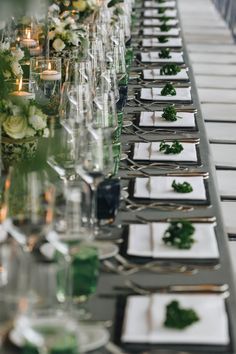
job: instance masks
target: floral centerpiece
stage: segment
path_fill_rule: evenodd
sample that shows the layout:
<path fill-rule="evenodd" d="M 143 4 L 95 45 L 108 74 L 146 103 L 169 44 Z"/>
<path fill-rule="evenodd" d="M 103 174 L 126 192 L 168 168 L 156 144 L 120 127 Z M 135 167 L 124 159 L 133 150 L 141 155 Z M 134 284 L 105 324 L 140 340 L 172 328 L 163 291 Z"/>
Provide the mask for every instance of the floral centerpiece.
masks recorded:
<path fill-rule="evenodd" d="M 55 0 L 55 4 L 51 6 L 58 6 L 58 10 L 60 14 L 61 14 L 68 11 L 77 15 L 77 21 L 81 23 L 83 23 L 89 17 L 95 13 L 98 9 L 98 4 L 97 0 L 69 0 L 65 1 L 59 0 Z"/>
<path fill-rule="evenodd" d="M 47 126 L 47 116 L 38 108 L 33 100 L 31 100 L 26 103 L 19 105 L 15 105 L 12 101 L 8 100 L 2 100 L 0 103 L 0 117 L 2 125 L 2 136 L 9 137 L 16 140 L 21 139 L 28 138 L 36 136 L 41 136 L 48 137 L 49 133 Z"/>
<path fill-rule="evenodd" d="M 31 100 L 23 102 L 20 104 L 16 104 L 10 100 L 0 100 L 0 116 L 2 128 L 2 149 L 3 161 L 7 164 L 20 160 L 23 158 L 31 158 L 35 153 L 37 148 L 38 140 L 37 138 L 41 136 L 45 137 L 49 137 L 49 130 L 47 127 L 47 117 L 36 105 L 35 101 Z"/>
<path fill-rule="evenodd" d="M 9 89 L 8 80 L 18 79 L 22 76 L 23 72 L 20 62 L 23 59 L 24 55 L 23 51 L 19 48 L 18 48 L 13 51 L 10 48 L 10 44 L 8 43 L 4 42 L 0 43 L 0 83 L 1 81 L 0 90 L 0 99 L 6 98 L 7 97 L 9 93 Z"/>
<path fill-rule="evenodd" d="M 68 50 L 72 50 L 82 46 L 86 38 L 86 30 L 84 26 L 77 24 L 75 20 L 69 13 L 65 13 L 60 16 L 56 16 L 57 10 L 55 14 L 56 6 L 54 4 L 52 13 L 52 6 L 49 12 L 49 29 L 48 38 L 50 42 L 50 46 L 52 50 L 53 50 L 57 53 L 62 53 Z"/>

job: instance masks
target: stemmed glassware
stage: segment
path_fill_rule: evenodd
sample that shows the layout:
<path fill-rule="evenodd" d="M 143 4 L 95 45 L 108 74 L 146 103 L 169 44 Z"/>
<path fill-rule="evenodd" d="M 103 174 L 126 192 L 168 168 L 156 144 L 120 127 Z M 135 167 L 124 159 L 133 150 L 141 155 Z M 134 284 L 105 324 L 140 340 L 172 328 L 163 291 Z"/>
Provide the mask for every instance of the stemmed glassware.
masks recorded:
<path fill-rule="evenodd" d="M 8 210 L 7 219 L 5 222 L 5 226 L 7 230 L 19 244 L 21 244 L 25 252 L 32 252 L 38 241 L 45 236 L 52 226 L 54 211 L 54 202 L 55 190 L 53 185 L 49 182 L 45 173 L 36 171 L 26 172 L 13 170 L 11 177 L 9 190 L 7 191 L 8 195 Z"/>
<path fill-rule="evenodd" d="M 85 139 L 84 149 L 79 162 L 76 166 L 76 170 L 78 174 L 90 187 L 92 193 L 91 202 L 91 221 L 92 233 L 93 237 L 99 236 L 104 233 L 99 231 L 97 216 L 97 192 L 99 184 L 103 181 L 105 177 L 111 175 L 113 170 L 113 160 L 111 138 L 106 129 L 99 128 L 95 129 L 91 127 L 87 129 Z"/>

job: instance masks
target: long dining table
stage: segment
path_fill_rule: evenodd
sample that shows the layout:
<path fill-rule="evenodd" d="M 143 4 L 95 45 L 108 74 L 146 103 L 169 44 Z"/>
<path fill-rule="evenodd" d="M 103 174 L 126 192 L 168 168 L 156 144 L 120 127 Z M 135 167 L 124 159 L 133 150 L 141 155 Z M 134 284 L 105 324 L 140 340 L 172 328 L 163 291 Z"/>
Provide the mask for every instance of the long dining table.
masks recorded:
<path fill-rule="evenodd" d="M 119 246 L 119 254 L 101 261 L 100 275 L 96 294 L 89 301 L 88 306 L 93 320 L 105 324 L 109 324 L 110 343 L 95 351 L 101 353 L 111 352 L 115 354 L 130 353 L 182 354 L 236 353 L 236 295 L 226 235 L 222 218 L 214 168 L 202 116 L 193 73 L 182 34 L 178 5 L 178 0 L 167 0 L 163 3 L 152 0 L 138 0 L 134 6 L 131 42 L 126 44 L 133 48 L 134 58 L 131 67 L 122 133 L 122 150 L 119 173 L 122 189 L 120 206 L 115 224 L 111 227 L 112 235 L 106 240 Z M 198 307 L 218 297 L 223 303 L 225 313 L 219 312 L 212 317 L 209 311 L 209 327 L 204 330 L 212 332 L 210 326 L 214 328 L 215 336 L 209 340 L 199 334 L 198 339 L 188 339 L 188 334 L 182 333 L 179 339 L 173 329 L 167 338 L 165 333 L 152 339 L 141 339 L 128 331 L 127 319 L 128 313 L 127 307 L 132 305 L 132 300 L 137 296 L 149 297 L 160 294 L 172 297 L 195 296 Z M 196 254 L 182 255 L 175 251 L 173 257 L 168 252 L 164 253 L 157 247 L 154 255 L 145 256 L 140 248 L 140 256 L 132 252 L 130 242 L 131 230 L 135 230 L 131 237 L 141 237 L 145 227 L 155 227 L 182 219 L 190 221 L 197 227 L 208 226 L 202 246 Z M 45 144 L 45 139 L 40 140 L 37 155 L 31 163 L 24 163 L 23 168 L 28 169 L 32 167 L 45 168 L 52 174 L 45 158 L 54 151 L 63 150 L 63 132 L 57 122 L 51 121 L 52 138 Z M 174 181 L 190 181 L 194 187 L 196 192 L 193 197 L 173 195 L 169 190 L 163 191 L 165 183 Z M 178 140 L 184 147 L 184 153 L 173 156 L 160 154 L 158 150 L 162 140 L 170 144 Z M 180 118 L 175 123 L 161 120 L 162 111 L 169 104 L 174 106 Z M 160 74 L 160 68 L 167 63 L 179 64 L 181 70 L 179 75 L 166 76 Z M 167 41 L 159 40 L 163 35 L 159 28 L 161 16 L 167 16 L 168 30 L 165 34 Z M 176 96 L 164 96 L 159 93 L 170 82 L 176 90 Z M 161 59 L 158 54 L 162 48 L 169 48 L 173 59 Z M 20 353 L 20 349 L 8 342 L 3 354 Z M 215 240 L 213 257 L 207 237 L 211 237 Z M 147 267 L 149 262 L 156 260 L 156 268 Z M 139 327 L 137 323 L 132 323 L 132 328 Z M 225 316 L 227 324 L 223 324 Z M 139 318 L 145 319 L 145 314 Z M 164 8 L 164 12 L 158 10 Z M 219 331 L 227 331 L 223 334 Z"/>

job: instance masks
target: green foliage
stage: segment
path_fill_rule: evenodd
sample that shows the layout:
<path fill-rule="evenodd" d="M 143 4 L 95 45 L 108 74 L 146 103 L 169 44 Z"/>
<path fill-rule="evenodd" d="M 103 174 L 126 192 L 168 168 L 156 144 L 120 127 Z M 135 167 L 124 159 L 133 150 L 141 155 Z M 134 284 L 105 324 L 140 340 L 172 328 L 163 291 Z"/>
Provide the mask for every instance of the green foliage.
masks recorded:
<path fill-rule="evenodd" d="M 175 179 L 172 184 L 172 188 L 177 192 L 180 193 L 189 193 L 193 191 L 193 189 L 190 183 L 186 182 L 186 181 L 182 183 L 176 183 Z"/>
<path fill-rule="evenodd" d="M 164 153 L 165 154 L 179 154 L 184 149 L 181 143 L 178 142 L 180 141 L 175 140 L 172 144 L 168 144 L 164 141 L 163 140 L 160 144 L 159 151 Z"/>
<path fill-rule="evenodd" d="M 193 237 L 192 237 L 195 231 L 195 228 L 191 222 L 187 220 L 181 220 L 177 221 L 174 221 L 170 223 L 170 225 L 165 232 L 163 237 L 162 239 L 165 244 L 175 247 L 179 249 L 190 249 L 195 241 Z"/>
<path fill-rule="evenodd" d="M 167 83 L 161 91 L 161 95 L 163 96 L 167 96 L 169 95 L 174 96 L 176 95 L 176 91 L 174 87 L 171 83 Z"/>
<path fill-rule="evenodd" d="M 186 328 L 194 323 L 199 321 L 200 319 L 197 314 L 193 309 L 185 309 L 181 308 L 178 301 L 175 300 L 171 302 L 171 303 L 167 305 L 166 310 L 166 318 L 164 323 L 165 327 L 173 328 L 181 330 Z"/>

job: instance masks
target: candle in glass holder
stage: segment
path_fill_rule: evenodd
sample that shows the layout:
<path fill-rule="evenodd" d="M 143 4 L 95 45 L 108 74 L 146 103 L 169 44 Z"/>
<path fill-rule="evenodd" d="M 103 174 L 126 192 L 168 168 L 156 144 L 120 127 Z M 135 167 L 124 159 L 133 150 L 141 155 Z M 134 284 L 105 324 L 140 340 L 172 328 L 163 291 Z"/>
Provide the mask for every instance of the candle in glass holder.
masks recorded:
<path fill-rule="evenodd" d="M 35 98 L 35 94 L 30 92 L 24 91 L 22 91 L 22 76 L 19 82 L 19 84 L 18 91 L 15 91 L 10 94 L 14 103 L 18 104 L 23 102 L 23 103 L 30 100 L 34 100 Z"/>
<path fill-rule="evenodd" d="M 48 68 L 48 69 L 43 71 L 40 75 L 41 80 L 48 81 L 57 81 L 61 80 L 61 74 L 60 72 L 56 70 L 52 70 L 51 68 L 51 64 L 49 61 Z"/>
<path fill-rule="evenodd" d="M 30 48 L 35 47 L 36 47 L 37 43 L 34 39 L 31 38 L 31 34 L 30 30 L 26 30 L 26 38 L 22 39 L 21 42 L 20 41 L 22 47 Z"/>

